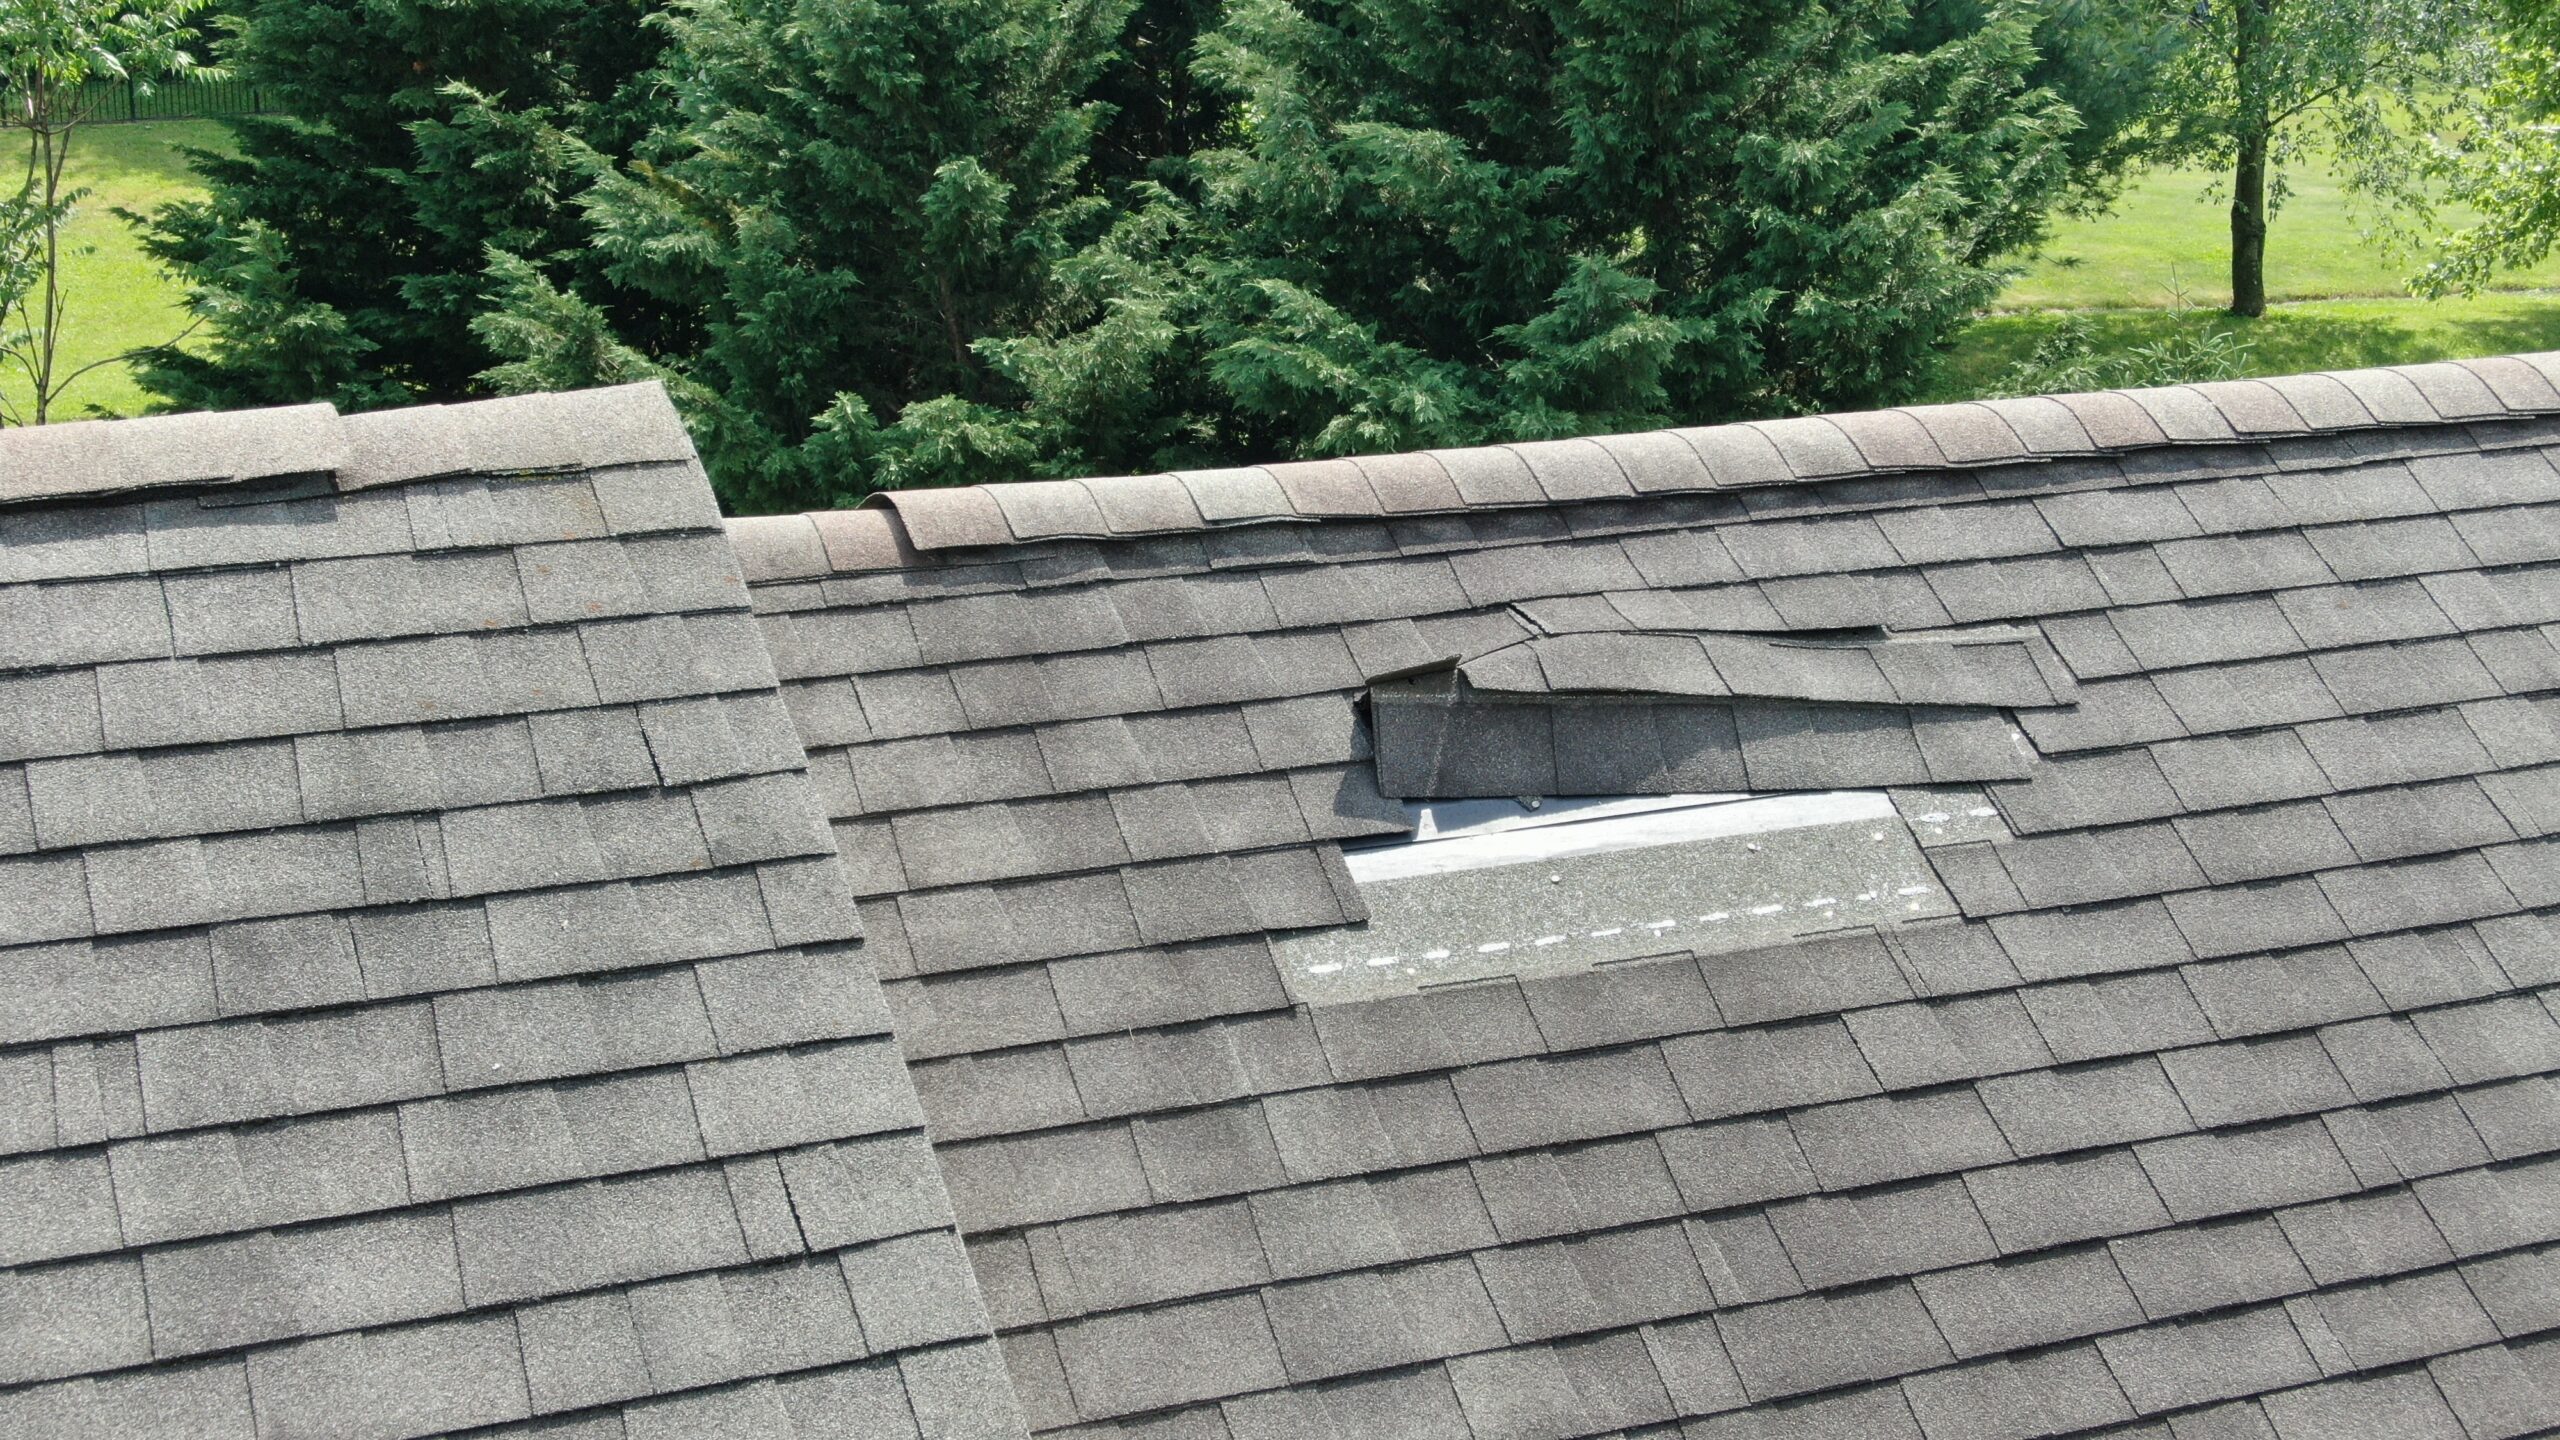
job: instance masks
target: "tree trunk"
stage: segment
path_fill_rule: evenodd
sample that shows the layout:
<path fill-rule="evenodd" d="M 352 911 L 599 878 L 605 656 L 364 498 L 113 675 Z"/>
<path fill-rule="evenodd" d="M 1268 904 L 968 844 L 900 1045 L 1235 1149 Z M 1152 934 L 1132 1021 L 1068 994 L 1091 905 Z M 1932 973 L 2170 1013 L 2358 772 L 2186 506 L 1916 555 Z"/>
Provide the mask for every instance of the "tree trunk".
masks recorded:
<path fill-rule="evenodd" d="M 2267 137 L 2261 129 L 2244 131 L 2239 138 L 2230 212 L 2232 315 L 2253 318 L 2262 316 L 2266 308 L 2265 274 Z"/>
<path fill-rule="evenodd" d="M 53 130 L 40 131 L 45 152 L 43 308 L 40 331 L 34 338 L 37 359 L 34 381 L 34 424 L 49 424 L 51 404 L 56 397 L 54 380 L 63 303 L 60 282 L 60 225 L 59 200 L 63 166 Z"/>
<path fill-rule="evenodd" d="M 2267 56 L 2266 33 L 2275 0 L 2235 0 L 2232 55 L 2235 92 L 2234 132 L 2236 156 L 2230 212 L 2232 315 L 2249 318 L 2262 317 L 2266 308 L 2264 268 L 2267 221 L 2266 172 L 2272 127 L 2261 68 Z"/>

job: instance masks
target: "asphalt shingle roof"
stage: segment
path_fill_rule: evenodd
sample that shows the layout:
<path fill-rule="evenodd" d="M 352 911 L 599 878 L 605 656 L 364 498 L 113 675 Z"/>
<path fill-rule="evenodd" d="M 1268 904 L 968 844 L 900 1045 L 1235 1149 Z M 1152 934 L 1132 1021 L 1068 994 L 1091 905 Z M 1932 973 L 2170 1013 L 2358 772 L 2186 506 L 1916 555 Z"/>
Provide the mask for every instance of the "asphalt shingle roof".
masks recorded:
<path fill-rule="evenodd" d="M 0 1436 L 408 1436 L 432 1433 L 1005 1435 L 1021 1433 L 846 882 L 707 484 L 662 393 L 637 388 L 340 419 L 326 407 L 11 431 L 0 439 L 0 1198 Z"/>
<path fill-rule="evenodd" d="M 721 523 L 671 409 L 648 387 L 341 418 L 320 407 L 0 435 L 0 1436 L 567 1434 L 1283 1437 L 2522 1435 L 2560 1428 L 2560 650 L 2560 355 L 1212 471 L 898 494 L 853 511 Z M 1733 948 L 1667 931 L 1649 958 L 1295 999 L 1280 951 L 1369 916 L 1344 848 L 1407 833 L 1406 796 L 1829 789 L 1886 790 L 1948 902 L 1930 918 Z"/>
<path fill-rule="evenodd" d="M 2560 1254 L 2560 954 L 2553 697 L 2560 694 L 2560 357 L 2543 356 L 1192 474 L 894 494 L 861 510 L 730 523 L 855 888 L 964 1236 L 1032 1430 L 1085 1436 L 1796 1436 L 2525 1434 L 2560 1425 L 2553 1257 Z M 1339 847 L 1403 829 L 1399 795 L 1677 791 L 1890 786 L 1960 915 L 1767 950 L 1699 953 L 1337 1003 L 1293 1003 L 1273 937 L 1362 919 Z"/>

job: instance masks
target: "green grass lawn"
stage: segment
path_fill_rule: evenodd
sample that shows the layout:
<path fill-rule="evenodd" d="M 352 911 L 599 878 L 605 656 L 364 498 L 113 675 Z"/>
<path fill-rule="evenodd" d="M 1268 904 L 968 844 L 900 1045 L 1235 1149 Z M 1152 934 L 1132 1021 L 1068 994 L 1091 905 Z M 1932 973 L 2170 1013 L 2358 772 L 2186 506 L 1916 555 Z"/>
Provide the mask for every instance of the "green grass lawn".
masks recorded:
<path fill-rule="evenodd" d="M 2214 310 L 2117 309 L 2088 311 L 2099 350 L 2118 350 L 2146 344 L 2177 334 L 2210 329 L 2239 335 L 2250 342 L 2246 374 L 2273 375 L 2560 348 L 2560 292 L 2495 292 L 2478 297 L 2430 302 L 2405 298 L 2310 301 L 2276 305 L 2259 321 L 2239 320 Z M 1983 395 L 2070 311 L 2043 310 L 1989 315 L 1964 332 L 1929 387 L 1928 400 L 1957 400 Z"/>
<path fill-rule="evenodd" d="M 94 189 L 67 229 L 64 277 L 69 303 L 60 363 L 63 372 L 105 357 L 170 340 L 186 326 L 179 293 L 167 275 L 142 252 L 133 228 L 111 211 L 119 206 L 145 212 L 162 203 L 200 193 L 180 151 L 184 147 L 224 149 L 229 134 L 217 121 L 189 120 L 96 125 L 76 135 L 69 170 L 73 183 Z M 139 413 L 149 401 L 124 365 L 110 365 L 88 372 L 55 404 L 54 419 L 82 418 L 93 406 L 109 415 Z M 0 376 L 0 388 L 13 406 L 24 407 L 30 394 L 26 377 L 13 371 Z"/>
<path fill-rule="evenodd" d="M 2187 303 L 2220 308 L 2230 300 L 2228 199 L 2210 199 L 2212 180 L 2201 172 L 2161 170 L 2138 177 L 2106 216 L 2064 221 L 1999 300 L 2001 308 L 2115 308 L 2176 305 L 2183 290 Z M 2267 275 L 2268 298 L 2275 301 L 2370 297 L 2406 298 L 2402 282 L 2422 261 L 2367 238 L 2345 194 L 2324 173 L 2295 172 L 2292 193 L 2269 224 Z M 2560 257 L 2533 269 L 2500 278 L 2500 289 L 2560 288 Z M 2469 226 L 2472 214 L 2449 206 L 2437 219 L 2447 233 Z"/>
<path fill-rule="evenodd" d="M 2268 250 L 2269 313 L 2258 322 L 2236 320 L 2219 312 L 2229 302 L 2227 201 L 2212 201 L 2209 177 L 2187 171 L 2155 171 L 2134 181 L 2107 215 L 2063 222 L 1985 317 L 1961 334 L 1929 387 L 1930 399 L 1952 399 L 1983 394 L 2070 311 L 2088 315 L 2100 350 L 2127 348 L 2206 328 L 2242 335 L 2251 345 L 2245 368 L 2254 375 L 2401 363 L 2560 347 L 2560 259 L 2499 278 L 2498 287 L 2475 298 L 2425 302 L 2408 296 L 2402 282 L 2421 262 L 2366 238 L 2343 192 L 2323 174 L 2296 173 L 2294 192 L 2271 223 Z M 2450 229 L 2470 222 L 2466 213 L 2449 209 L 2438 221 Z"/>

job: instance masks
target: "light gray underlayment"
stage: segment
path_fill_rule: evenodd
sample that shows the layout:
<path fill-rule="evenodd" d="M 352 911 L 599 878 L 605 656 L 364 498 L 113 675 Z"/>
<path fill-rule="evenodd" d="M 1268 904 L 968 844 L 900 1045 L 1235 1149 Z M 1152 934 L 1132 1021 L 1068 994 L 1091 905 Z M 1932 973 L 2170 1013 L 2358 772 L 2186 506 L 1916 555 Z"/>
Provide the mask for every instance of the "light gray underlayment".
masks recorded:
<path fill-rule="evenodd" d="M 1541 856 L 1361 882 L 1372 918 L 1365 924 L 1275 937 L 1283 980 L 1292 998 L 1308 1005 L 1356 1001 L 1502 976 L 1529 978 L 1583 971 L 1611 962 L 1682 952 L 1707 954 L 1752 948 L 1846 927 L 1884 926 L 1956 914 L 1909 827 L 1879 800 L 1869 818 L 1793 823 L 1799 817 L 1763 814 L 1779 826 L 1553 858 Z"/>

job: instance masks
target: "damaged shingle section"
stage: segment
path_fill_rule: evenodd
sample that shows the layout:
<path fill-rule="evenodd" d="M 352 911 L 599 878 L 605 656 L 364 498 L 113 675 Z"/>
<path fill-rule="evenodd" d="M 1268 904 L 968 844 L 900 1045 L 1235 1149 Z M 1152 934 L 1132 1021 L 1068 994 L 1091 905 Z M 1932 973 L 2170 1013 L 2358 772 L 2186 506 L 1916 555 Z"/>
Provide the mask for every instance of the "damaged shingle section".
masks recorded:
<path fill-rule="evenodd" d="M 10 432 L 1 454 L 0 654 L 0 1396 L 0 1435 L 423 1435 L 545 1421 L 544 1434 L 844 1433 L 968 1437 L 1022 1434 L 848 883 L 707 485 L 664 395 L 636 388 L 338 419 L 324 407 Z"/>
<path fill-rule="evenodd" d="M 213 493 L 249 482 L 299 476 L 322 482 L 346 464 L 351 450 L 335 411 L 327 405 L 306 405 L 259 412 L 162 416 L 121 424 L 92 421 L 17 429 L 0 448 L 0 504 L 16 505 L 185 487 Z"/>
<path fill-rule="evenodd" d="M 1371 690 L 1378 789 L 1405 798 L 1677 794 L 1918 786 L 2019 778 L 2029 773 L 2031 757 L 2013 741 L 2010 721 L 1988 707 L 1913 707 L 1736 700 L 1728 703 L 1687 703 L 1598 694 L 1535 699 L 1449 687 L 1444 684 L 1380 684 Z"/>
<path fill-rule="evenodd" d="M 1454 668 L 1476 689 L 1508 694 L 1634 694 L 1712 698 L 1756 698 L 1856 704 L 1969 706 L 1984 708 L 2050 707 L 2071 701 L 2078 689 L 2042 636 L 1973 640 L 1897 639 L 1872 643 L 1830 642 L 1723 633 L 1679 634 L 1611 630 L 1544 636 L 1460 659 Z"/>
<path fill-rule="evenodd" d="M 1728 633 L 1670 633 L 1605 629 L 1548 635 L 1460 659 L 1441 669 L 1378 678 L 1370 688 L 1379 789 L 1404 798 L 1649 794 L 1920 785 L 2020 778 L 2029 756 L 2012 741 L 2004 711 L 2056 707 L 2077 696 L 2077 686 L 2044 638 L 1815 643 Z M 1551 605 L 1545 624 L 1570 623 Z"/>
<path fill-rule="evenodd" d="M 789 704 L 853 882 L 974 1275 L 1033 1431 L 1158 1437 L 2211 1434 L 2527 1434 L 2560 1426 L 2560 1314 L 2543 1302 L 2560 1236 L 2560 929 L 2560 729 L 2560 552 L 2537 540 L 2560 500 L 2558 360 L 2528 358 L 1175 476 L 901 495 L 867 510 L 734 523 Z M 1651 955 L 1558 975 L 1481 956 L 1481 982 L 1306 1007 L 1282 978 L 1299 926 L 1362 934 L 1339 846 L 1398 838 L 1402 795 L 1777 791 L 1888 787 L 1959 914 L 1738 951 L 1687 938 L 1714 918 L 1666 911 Z"/>

